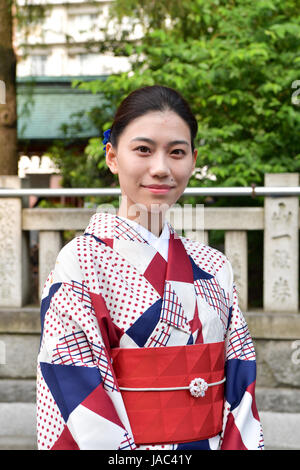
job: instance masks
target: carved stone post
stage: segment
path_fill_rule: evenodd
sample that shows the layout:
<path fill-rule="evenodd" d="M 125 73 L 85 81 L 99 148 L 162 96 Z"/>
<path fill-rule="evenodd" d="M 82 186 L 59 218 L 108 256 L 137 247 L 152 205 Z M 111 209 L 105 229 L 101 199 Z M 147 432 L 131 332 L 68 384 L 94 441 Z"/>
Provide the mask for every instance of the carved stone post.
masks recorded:
<path fill-rule="evenodd" d="M 22 200 L 19 198 L 2 198 L 0 201 L 0 307 L 22 307 L 28 300 L 29 283 L 28 266 L 29 262 L 28 251 L 28 241 L 27 234 L 22 231 Z M 21 180 L 16 176 L 0 176 L 0 188 L 6 188 L 17 189 L 21 187 Z"/>
<path fill-rule="evenodd" d="M 39 297 L 41 298 L 42 291 L 46 280 L 49 274 L 53 269 L 55 265 L 56 259 L 59 252 L 62 247 L 62 239 L 61 232 L 57 231 L 40 231 L 39 234 Z"/>
<path fill-rule="evenodd" d="M 275 312 L 290 313 L 298 311 L 298 302 L 299 298 L 298 289 L 298 277 L 299 249 L 298 245 L 299 221 L 299 201 L 297 197 L 265 197 L 265 204 L 264 256 L 264 310 L 268 312 Z M 299 186 L 299 175 L 293 173 L 285 174 L 265 174 L 265 186 Z"/>
<path fill-rule="evenodd" d="M 248 307 L 248 254 L 247 231 L 234 231 L 225 231 L 225 253 L 231 263 L 233 270 L 234 278 L 239 300 L 239 305 L 242 311 L 246 311 Z"/>

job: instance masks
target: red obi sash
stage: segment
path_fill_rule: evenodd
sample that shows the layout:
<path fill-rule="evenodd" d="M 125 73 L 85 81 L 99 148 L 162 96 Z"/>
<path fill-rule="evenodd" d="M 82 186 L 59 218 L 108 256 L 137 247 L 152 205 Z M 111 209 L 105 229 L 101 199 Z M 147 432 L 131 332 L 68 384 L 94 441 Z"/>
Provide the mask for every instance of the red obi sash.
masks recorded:
<path fill-rule="evenodd" d="M 216 435 L 222 430 L 224 391 L 224 342 L 213 343 L 179 346 L 148 348 L 116 348 L 112 350 L 113 366 L 122 395 L 136 444 L 160 444 L 187 442 L 198 440 L 207 439 Z M 193 380 L 198 378 L 205 379 L 198 381 Z"/>

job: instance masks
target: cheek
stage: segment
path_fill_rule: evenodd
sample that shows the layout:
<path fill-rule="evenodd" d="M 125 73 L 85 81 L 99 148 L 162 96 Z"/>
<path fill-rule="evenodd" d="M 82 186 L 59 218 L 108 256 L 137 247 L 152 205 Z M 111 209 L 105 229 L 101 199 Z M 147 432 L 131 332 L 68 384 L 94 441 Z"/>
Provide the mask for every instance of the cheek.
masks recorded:
<path fill-rule="evenodd" d="M 140 181 L 142 176 L 145 172 L 141 169 L 140 169 L 138 165 L 134 164 L 133 163 L 132 161 L 128 161 L 128 163 L 126 164 L 119 165 L 118 172 L 119 183 L 128 186 L 134 186 Z"/>
<path fill-rule="evenodd" d="M 182 165 L 177 166 L 174 170 L 174 176 L 177 178 L 178 182 L 182 182 L 183 183 L 188 181 L 191 175 L 192 171 L 192 167 L 185 162 L 182 162 Z"/>
<path fill-rule="evenodd" d="M 119 172 L 124 174 L 128 174 L 130 175 L 134 173 L 138 173 L 138 172 L 142 166 L 142 162 L 138 159 L 131 155 L 127 156 L 128 155 L 122 155 L 118 160 L 118 164 Z"/>

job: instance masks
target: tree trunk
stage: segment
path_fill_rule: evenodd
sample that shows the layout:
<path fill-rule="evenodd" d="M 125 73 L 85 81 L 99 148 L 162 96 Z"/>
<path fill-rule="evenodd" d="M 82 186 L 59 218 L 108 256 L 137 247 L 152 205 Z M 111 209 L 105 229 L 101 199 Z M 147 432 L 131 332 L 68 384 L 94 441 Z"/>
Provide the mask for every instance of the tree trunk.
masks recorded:
<path fill-rule="evenodd" d="M 0 104 L 0 175 L 16 175 L 18 171 L 17 152 L 17 123 L 16 100 L 16 58 L 13 47 L 13 37 L 12 0 L 0 0 L 0 80 L 5 84 L 5 104 Z"/>

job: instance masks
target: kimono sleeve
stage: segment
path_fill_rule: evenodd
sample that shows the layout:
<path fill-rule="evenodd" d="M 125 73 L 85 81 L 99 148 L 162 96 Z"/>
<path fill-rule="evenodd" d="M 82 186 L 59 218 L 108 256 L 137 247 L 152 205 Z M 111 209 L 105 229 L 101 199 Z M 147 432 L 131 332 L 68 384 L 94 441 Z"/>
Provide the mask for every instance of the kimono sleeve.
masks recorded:
<path fill-rule="evenodd" d="M 114 376 L 109 353 L 104 344 L 89 294 L 89 290 L 84 283 L 72 241 L 59 254 L 55 268 L 46 281 L 41 302 L 41 338 L 37 370 L 37 429 L 38 449 L 53 450 L 127 449 L 135 448 L 123 401 Z"/>
<path fill-rule="evenodd" d="M 256 370 L 256 357 L 253 342 L 245 319 L 238 305 L 238 298 L 236 288 L 233 282 L 231 282 L 231 286 L 230 313 L 225 340 L 226 355 L 225 358 L 225 373 L 226 377 L 224 410 L 223 421 L 223 428 L 221 436 L 221 450 L 262 450 L 264 446 L 262 427 L 256 405 L 255 398 Z M 229 264 L 230 275 L 231 281 L 233 280 L 231 264 Z"/>

